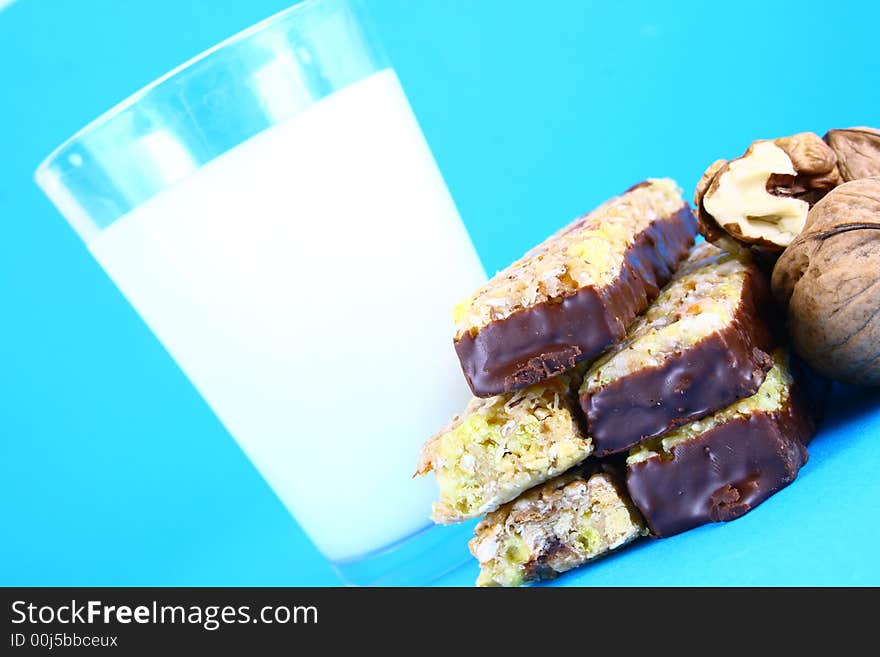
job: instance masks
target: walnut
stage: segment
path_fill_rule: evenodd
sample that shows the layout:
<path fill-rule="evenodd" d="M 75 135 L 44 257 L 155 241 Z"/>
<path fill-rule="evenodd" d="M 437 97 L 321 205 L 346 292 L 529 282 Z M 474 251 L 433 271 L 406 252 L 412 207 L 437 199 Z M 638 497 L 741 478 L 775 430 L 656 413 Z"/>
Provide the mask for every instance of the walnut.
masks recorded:
<path fill-rule="evenodd" d="M 772 251 L 783 250 L 803 229 L 810 206 L 840 182 L 835 151 L 814 133 L 807 132 L 774 140 L 757 140 L 750 146 L 744 155 L 729 162 L 719 160 L 712 164 L 701 179 L 695 197 L 703 235 L 710 241 L 730 250 L 732 241 L 744 245 L 756 245 Z"/>
<path fill-rule="evenodd" d="M 842 182 L 864 178 L 880 176 L 880 133 L 877 129 L 866 127 L 853 127 L 855 128 L 830 130 L 824 137 L 824 141 L 832 148 L 837 157 L 837 164 Z"/>
<path fill-rule="evenodd" d="M 697 185 L 695 195 L 695 204 L 697 208 L 701 234 L 710 242 L 725 250 L 734 253 L 738 253 L 744 250 L 744 245 L 732 238 L 716 223 L 712 217 L 706 214 L 701 202 L 706 191 L 720 170 L 728 164 L 727 160 L 719 159 L 712 163 L 703 175 Z"/>
<path fill-rule="evenodd" d="M 836 152 L 813 132 L 806 132 L 788 137 L 779 138 L 774 141 L 789 157 L 796 172 L 795 178 L 791 179 L 785 176 L 772 176 L 768 182 L 769 193 L 788 195 L 807 201 L 811 206 L 819 200 L 829 191 L 842 182 L 837 166 L 838 160 Z"/>
<path fill-rule="evenodd" d="M 772 276 L 773 292 L 786 308 L 788 328 L 794 348 L 814 369 L 831 378 L 848 383 L 880 385 L 880 238 L 880 176 L 843 183 L 829 193 L 810 210 L 803 233 L 795 238 L 777 261 Z"/>

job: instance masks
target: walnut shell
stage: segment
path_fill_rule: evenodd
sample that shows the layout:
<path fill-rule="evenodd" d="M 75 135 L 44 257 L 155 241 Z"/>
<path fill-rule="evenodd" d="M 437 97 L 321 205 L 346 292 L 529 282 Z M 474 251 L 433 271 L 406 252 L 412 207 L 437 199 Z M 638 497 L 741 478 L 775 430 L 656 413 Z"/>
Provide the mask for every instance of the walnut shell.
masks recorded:
<path fill-rule="evenodd" d="M 856 127 L 854 128 L 829 130 L 823 138 L 835 153 L 837 157 L 837 165 L 842 182 L 864 178 L 880 176 L 880 130 L 868 127 Z"/>
<path fill-rule="evenodd" d="M 842 184 L 829 193 L 810 210 L 804 230 L 785 250 L 774 267 L 772 281 L 774 295 L 787 307 L 787 323 L 793 346 L 803 359 L 819 372 L 831 378 L 848 383 L 880 385 L 880 177 L 855 180 Z"/>

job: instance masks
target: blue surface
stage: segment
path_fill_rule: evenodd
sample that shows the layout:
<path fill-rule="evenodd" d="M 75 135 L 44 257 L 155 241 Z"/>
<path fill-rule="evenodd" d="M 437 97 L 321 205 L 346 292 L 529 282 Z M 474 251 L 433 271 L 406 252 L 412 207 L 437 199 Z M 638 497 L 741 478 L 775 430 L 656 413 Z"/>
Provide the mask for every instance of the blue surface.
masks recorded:
<path fill-rule="evenodd" d="M 31 181 L 39 159 L 76 129 L 142 85 L 210 45 L 289 4 L 289 0 L 159 0 L 121 3 L 114 0 L 20 0 L 0 13 L 0 297 L 0 584 L 254 585 L 335 584 L 337 579 L 140 320 Z M 494 272 L 578 213 L 646 176 L 675 176 L 689 193 L 705 166 L 718 156 L 740 154 L 751 139 L 838 126 L 880 123 L 876 44 L 878 3 L 761 2 L 707 3 L 469 0 L 371 0 L 373 17 L 486 266 Z M 811 448 L 811 459 L 798 481 L 753 513 L 730 525 L 703 528 L 675 538 L 642 544 L 559 580 L 571 584 L 880 584 L 875 548 L 880 538 L 873 512 L 880 494 L 878 393 L 848 390 L 836 398 L 833 418 Z M 470 584 L 477 574 L 472 565 L 441 581 L 445 584 Z"/>

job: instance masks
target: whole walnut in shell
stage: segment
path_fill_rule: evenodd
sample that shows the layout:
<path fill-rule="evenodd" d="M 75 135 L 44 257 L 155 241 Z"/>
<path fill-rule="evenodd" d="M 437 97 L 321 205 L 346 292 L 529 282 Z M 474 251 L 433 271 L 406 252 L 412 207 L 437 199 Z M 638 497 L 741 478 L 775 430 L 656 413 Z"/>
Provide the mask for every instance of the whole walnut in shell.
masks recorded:
<path fill-rule="evenodd" d="M 774 293 L 787 309 L 787 322 L 793 345 L 799 354 L 820 373 L 842 382 L 880 386 L 880 176 L 846 182 L 830 192 L 810 210 L 803 232 L 795 238 L 779 258 L 773 271 L 772 284 Z"/>

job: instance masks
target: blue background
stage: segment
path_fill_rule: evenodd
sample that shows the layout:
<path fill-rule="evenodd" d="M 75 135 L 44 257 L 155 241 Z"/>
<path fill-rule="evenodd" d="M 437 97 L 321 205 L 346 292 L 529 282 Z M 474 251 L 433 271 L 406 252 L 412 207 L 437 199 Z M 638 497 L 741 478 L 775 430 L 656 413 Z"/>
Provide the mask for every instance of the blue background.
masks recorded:
<path fill-rule="evenodd" d="M 164 351 L 31 181 L 40 158 L 87 121 L 162 73 L 225 37 L 287 6 L 291 0 L 20 0 L 0 13 L 0 479 L 0 585 L 337 584 L 338 580 Z M 878 3 L 771 2 L 691 3 L 492 0 L 370 0 L 373 17 L 488 271 L 502 267 L 567 220 L 646 176 L 673 176 L 690 192 L 706 165 L 719 156 L 737 156 L 752 139 L 880 121 L 877 43 Z M 706 527 L 666 541 L 647 542 L 560 580 L 580 584 L 880 584 L 876 511 L 880 494 L 877 392 L 848 390 L 836 398 L 834 416 L 811 448 L 812 459 L 797 482 L 752 514 L 728 526 Z M 477 574 L 473 564 L 442 581 L 469 585 Z"/>

